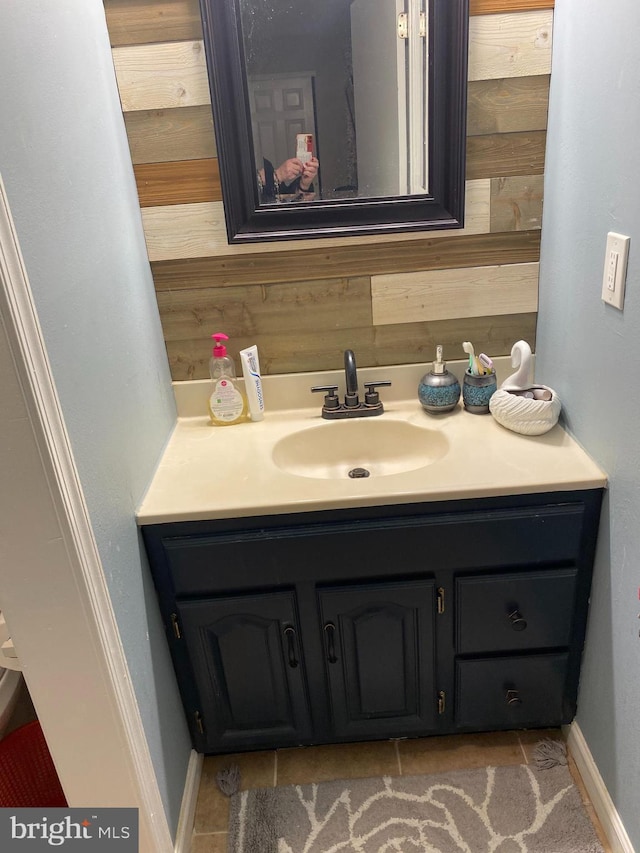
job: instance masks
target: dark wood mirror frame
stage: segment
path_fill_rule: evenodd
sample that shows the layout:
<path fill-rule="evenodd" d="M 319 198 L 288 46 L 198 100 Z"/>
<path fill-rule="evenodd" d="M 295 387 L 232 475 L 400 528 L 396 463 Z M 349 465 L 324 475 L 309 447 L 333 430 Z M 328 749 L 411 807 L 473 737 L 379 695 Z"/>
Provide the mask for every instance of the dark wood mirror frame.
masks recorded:
<path fill-rule="evenodd" d="M 430 191 L 428 195 L 346 199 L 275 205 L 259 205 L 240 17 L 239 0 L 200 0 L 205 45 L 228 239 L 231 244 L 273 240 L 450 229 L 464 227 L 467 71 L 469 0 L 429 0 L 429 157 Z"/>

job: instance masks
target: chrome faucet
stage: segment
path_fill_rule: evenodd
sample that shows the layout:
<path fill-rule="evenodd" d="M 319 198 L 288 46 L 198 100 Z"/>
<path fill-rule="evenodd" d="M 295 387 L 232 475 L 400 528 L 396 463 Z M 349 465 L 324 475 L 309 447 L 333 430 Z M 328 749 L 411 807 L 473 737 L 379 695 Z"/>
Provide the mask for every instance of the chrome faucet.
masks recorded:
<path fill-rule="evenodd" d="M 346 391 L 342 405 L 337 394 L 338 385 L 316 386 L 311 388 L 311 392 L 325 392 L 325 396 L 322 409 L 322 417 L 326 419 L 342 419 L 354 417 L 362 417 L 379 415 L 383 413 L 384 409 L 376 388 L 384 386 L 390 386 L 391 382 L 387 380 L 363 383 L 366 389 L 364 402 L 360 402 L 358 392 L 358 383 L 356 363 L 354 352 L 349 349 L 344 352 L 344 360 Z"/>

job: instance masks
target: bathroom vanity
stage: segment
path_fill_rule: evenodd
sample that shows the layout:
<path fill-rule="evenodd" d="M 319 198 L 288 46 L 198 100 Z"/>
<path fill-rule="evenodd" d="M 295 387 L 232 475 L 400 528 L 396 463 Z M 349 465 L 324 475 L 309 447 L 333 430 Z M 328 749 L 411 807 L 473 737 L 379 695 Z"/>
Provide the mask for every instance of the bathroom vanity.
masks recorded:
<path fill-rule="evenodd" d="M 434 420 L 414 400 L 391 399 L 382 419 L 416 428 L 429 463 L 413 468 L 398 447 L 395 466 L 361 481 L 338 476 L 336 467 L 305 468 L 296 451 L 282 452 L 291 435 L 304 435 L 299 447 L 349 446 L 348 436 L 336 422 L 320 422 L 318 409 L 272 409 L 263 422 L 225 429 L 210 428 L 205 418 L 182 417 L 138 515 L 195 749 L 208 754 L 305 744 L 561 725 L 574 717 L 596 539 L 605 475 L 559 426 L 537 439 L 512 434 L 487 416 L 473 416 L 460 409 Z M 430 443 L 440 449 L 430 457 L 426 448 Z M 387 446 L 396 427 L 390 425 L 385 439 Z"/>

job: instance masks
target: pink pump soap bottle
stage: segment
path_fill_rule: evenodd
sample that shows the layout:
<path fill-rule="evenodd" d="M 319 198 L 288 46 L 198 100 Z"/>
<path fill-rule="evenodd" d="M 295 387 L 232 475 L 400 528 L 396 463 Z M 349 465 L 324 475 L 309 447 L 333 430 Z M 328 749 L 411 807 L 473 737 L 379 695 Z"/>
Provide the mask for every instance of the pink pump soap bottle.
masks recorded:
<path fill-rule="evenodd" d="M 209 401 L 209 413 L 212 425 L 229 425 L 238 423 L 247 419 L 247 402 L 245 396 L 239 388 L 234 361 L 227 353 L 226 346 L 220 342 L 229 340 L 225 333 L 216 333 L 211 336 L 215 341 L 209 365 L 211 378 L 213 385 Z"/>

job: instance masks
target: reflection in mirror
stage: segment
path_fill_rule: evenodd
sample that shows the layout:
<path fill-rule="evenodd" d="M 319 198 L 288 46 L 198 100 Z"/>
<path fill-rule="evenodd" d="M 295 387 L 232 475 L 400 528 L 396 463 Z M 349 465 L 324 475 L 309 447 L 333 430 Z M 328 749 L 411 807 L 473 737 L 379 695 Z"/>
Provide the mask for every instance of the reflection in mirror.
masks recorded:
<path fill-rule="evenodd" d="M 285 238 L 454 228 L 463 226 L 465 146 L 468 0 L 200 0 L 229 242 Z"/>
<path fill-rule="evenodd" d="M 427 104 L 428 100 L 427 19 L 425 0 L 408 0 L 406 13 L 402 0 L 240 0 L 243 44 L 250 106 L 253 144 L 261 180 L 261 202 L 359 197 L 386 197 L 428 192 L 427 171 Z M 316 177 L 309 170 L 301 183 L 304 160 L 313 153 L 321 166 Z M 298 192 L 312 186 L 311 194 Z"/>

